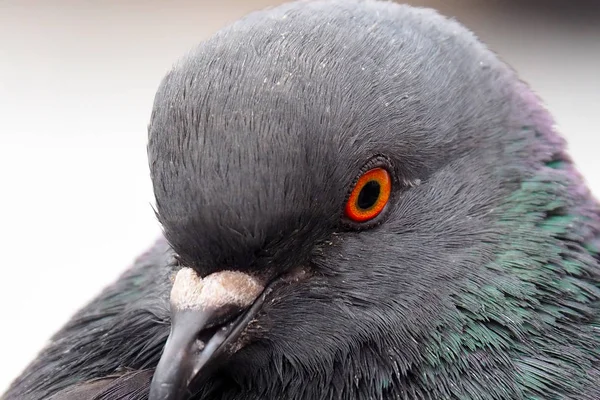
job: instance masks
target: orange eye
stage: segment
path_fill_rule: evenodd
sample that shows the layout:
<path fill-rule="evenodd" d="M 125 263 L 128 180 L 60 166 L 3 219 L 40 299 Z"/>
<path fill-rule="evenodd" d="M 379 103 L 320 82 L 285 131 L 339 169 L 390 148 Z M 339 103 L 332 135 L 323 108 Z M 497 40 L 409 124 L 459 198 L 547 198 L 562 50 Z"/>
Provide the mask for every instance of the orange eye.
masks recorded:
<path fill-rule="evenodd" d="M 380 168 L 374 168 L 364 173 L 358 180 L 349 197 L 345 207 L 345 213 L 348 218 L 356 222 L 364 222 L 372 219 L 379 215 L 386 205 L 389 199 L 391 191 L 391 177 L 387 170 Z"/>

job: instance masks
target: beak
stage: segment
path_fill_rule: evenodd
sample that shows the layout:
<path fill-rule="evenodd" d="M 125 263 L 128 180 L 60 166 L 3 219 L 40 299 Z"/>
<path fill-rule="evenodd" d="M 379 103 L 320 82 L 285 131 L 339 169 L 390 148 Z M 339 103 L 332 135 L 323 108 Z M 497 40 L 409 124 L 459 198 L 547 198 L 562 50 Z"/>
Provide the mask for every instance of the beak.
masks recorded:
<path fill-rule="evenodd" d="M 191 269 L 185 268 L 178 272 L 171 294 L 171 330 L 162 355 L 154 374 L 150 389 L 149 400 L 185 400 L 193 393 L 190 386 L 199 373 L 206 370 L 222 354 L 228 351 L 230 347 L 260 308 L 266 295 L 262 286 L 252 277 L 240 272 L 224 271 L 207 276 L 203 279 L 197 276 Z"/>

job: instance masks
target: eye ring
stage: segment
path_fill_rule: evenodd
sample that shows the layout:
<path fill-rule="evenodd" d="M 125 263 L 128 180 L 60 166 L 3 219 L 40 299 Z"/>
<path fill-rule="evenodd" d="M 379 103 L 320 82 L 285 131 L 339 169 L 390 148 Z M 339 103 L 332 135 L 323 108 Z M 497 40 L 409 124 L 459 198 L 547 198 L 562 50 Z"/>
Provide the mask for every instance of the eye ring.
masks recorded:
<path fill-rule="evenodd" d="M 347 199 L 344 210 L 345 217 L 352 222 L 361 224 L 372 220 L 381 214 L 388 203 L 391 196 L 392 188 L 392 178 L 388 170 L 381 166 L 376 166 L 363 172 L 357 180 Z"/>

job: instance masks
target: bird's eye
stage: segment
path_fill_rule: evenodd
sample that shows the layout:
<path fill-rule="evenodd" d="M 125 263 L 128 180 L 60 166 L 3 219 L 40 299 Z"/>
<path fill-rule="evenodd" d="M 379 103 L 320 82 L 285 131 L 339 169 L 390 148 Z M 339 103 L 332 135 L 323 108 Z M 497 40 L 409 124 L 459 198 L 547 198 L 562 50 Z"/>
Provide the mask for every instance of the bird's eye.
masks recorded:
<path fill-rule="evenodd" d="M 345 207 L 345 216 L 352 221 L 360 223 L 371 220 L 379 215 L 384 209 L 390 197 L 392 180 L 388 171 L 380 166 L 367 171 L 360 176 L 350 194 Z"/>

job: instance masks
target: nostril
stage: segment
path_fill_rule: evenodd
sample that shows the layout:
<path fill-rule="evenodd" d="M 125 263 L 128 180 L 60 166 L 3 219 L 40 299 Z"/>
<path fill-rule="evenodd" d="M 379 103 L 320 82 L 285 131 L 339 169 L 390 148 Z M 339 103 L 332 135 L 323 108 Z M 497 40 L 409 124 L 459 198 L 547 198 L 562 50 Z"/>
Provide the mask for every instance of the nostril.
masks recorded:
<path fill-rule="evenodd" d="M 196 352 L 198 353 L 203 351 L 206 345 L 206 341 L 199 338 L 197 338 L 194 343 Z"/>
<path fill-rule="evenodd" d="M 195 344 L 199 350 L 197 351 L 202 351 L 211 338 L 215 336 L 219 331 L 227 331 L 236 323 L 239 318 L 239 313 L 231 318 L 227 318 L 224 322 L 220 323 L 213 322 L 210 326 L 206 328 L 201 330 L 197 335 Z"/>
<path fill-rule="evenodd" d="M 241 307 L 233 305 L 227 305 L 211 311 L 211 316 L 206 322 L 203 331 L 210 331 L 213 333 L 221 327 L 228 324 L 232 322 L 240 316 L 248 307 Z"/>

